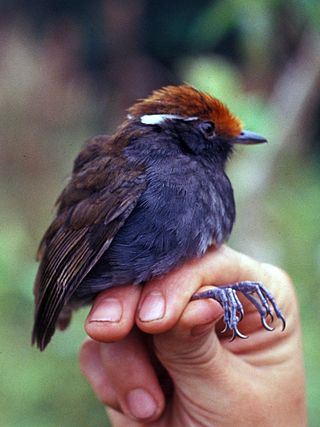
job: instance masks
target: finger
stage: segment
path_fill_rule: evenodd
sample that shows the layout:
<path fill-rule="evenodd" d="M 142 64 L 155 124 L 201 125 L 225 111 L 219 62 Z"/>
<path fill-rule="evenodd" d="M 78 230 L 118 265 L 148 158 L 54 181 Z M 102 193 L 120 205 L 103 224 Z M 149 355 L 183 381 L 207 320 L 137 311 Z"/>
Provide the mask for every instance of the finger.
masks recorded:
<path fill-rule="evenodd" d="M 106 408 L 106 411 L 111 422 L 111 425 L 117 427 L 129 427 L 127 426 L 134 427 L 141 427 L 141 423 L 137 421 L 137 422 L 130 420 L 130 425 L 129 422 L 128 417 L 127 417 L 121 413 L 111 408 Z"/>
<path fill-rule="evenodd" d="M 210 335 L 210 340 L 213 341 L 215 346 L 219 345 L 215 331 L 215 325 L 223 315 L 223 311 L 220 305 L 217 301 L 208 299 L 190 301 L 175 326 L 168 331 L 160 334 L 155 337 L 155 341 L 158 346 L 161 342 L 161 349 L 167 354 L 172 354 L 174 358 L 182 356 L 183 359 L 184 350 L 186 349 L 192 353 L 194 348 L 196 349 L 200 349 L 199 343 L 200 343 Z M 201 290 L 205 290 L 207 288 L 201 288 Z M 188 354 L 188 363 L 190 362 Z"/>
<path fill-rule="evenodd" d="M 246 280 L 253 281 L 261 281 L 267 283 L 268 287 L 277 298 L 280 292 L 279 286 L 270 280 L 270 276 L 264 266 L 258 262 L 223 245 L 220 249 L 210 248 L 206 255 L 200 259 L 192 260 L 188 262 L 182 267 L 175 270 L 168 274 L 163 278 L 154 280 L 146 285 L 142 292 L 137 314 L 136 322 L 143 331 L 150 333 L 160 333 L 170 329 L 175 325 L 189 301 L 193 293 L 198 289 L 200 285 L 224 285 Z M 254 312 L 252 318 L 258 319 L 258 323 L 260 329 L 260 318 L 255 314 L 256 310 L 252 304 L 240 294 L 239 296 L 244 306 L 246 312 Z"/>
<path fill-rule="evenodd" d="M 212 246 L 200 261 L 192 260 L 188 267 L 194 269 L 195 274 L 200 275 L 202 285 L 224 285 L 244 281 L 259 281 L 267 284 L 272 293 L 277 296 L 284 296 L 288 292 L 293 295 L 292 285 L 290 279 L 287 274 L 278 268 L 258 261 L 242 253 L 236 251 L 225 245 L 217 249 Z M 283 286 L 279 286 L 279 283 L 283 283 Z"/>
<path fill-rule="evenodd" d="M 105 405 L 118 409 L 119 407 L 116 394 L 110 383 L 101 359 L 100 350 L 100 343 L 94 341 L 88 338 L 82 345 L 80 349 L 80 353 L 79 362 L 81 371 L 91 386 L 98 400 L 102 402 Z"/>
<path fill-rule="evenodd" d="M 164 397 L 156 375 L 150 361 L 145 344 L 139 331 L 133 330 L 126 338 L 121 341 L 112 343 L 99 343 L 99 348 L 100 364 L 99 368 L 86 367 L 86 361 L 83 357 L 85 367 L 83 369 L 98 398 L 105 404 L 120 410 L 123 414 L 135 420 L 151 421 L 159 417 L 164 408 Z M 103 381 L 108 384 L 107 388 L 95 379 L 97 372 L 103 370 Z"/>
<path fill-rule="evenodd" d="M 192 294 L 201 286 L 201 278 L 196 269 L 192 267 L 187 263 L 181 268 L 176 269 L 165 276 L 151 281 L 145 285 L 142 291 L 138 308 L 136 315 L 136 322 L 140 329 L 148 333 L 160 333 L 170 329 L 174 326 L 180 317 L 183 311 L 189 302 Z"/>
<path fill-rule="evenodd" d="M 99 294 L 95 301 L 87 318 L 85 325 L 85 329 L 88 335 L 94 340 L 104 342 L 111 342 L 120 340 L 128 334 L 132 328 L 135 322 L 135 314 L 141 291 L 141 286 L 127 285 L 129 286 L 120 286 L 109 289 Z"/>
<path fill-rule="evenodd" d="M 207 253 L 202 258 L 189 261 L 180 268 L 175 269 L 164 277 L 150 282 L 144 286 L 141 296 L 136 318 L 137 325 L 144 331 L 150 333 L 160 333 L 170 329 L 175 325 L 190 300 L 192 294 L 196 292 L 200 286 L 207 285 L 219 285 L 230 284 L 244 280 L 252 280 L 256 281 L 265 279 L 264 271 L 260 263 L 225 246 L 218 249 L 214 248 L 210 248 Z M 251 303 L 244 301 L 245 305 L 251 306 Z"/>
<path fill-rule="evenodd" d="M 162 362 L 164 358 L 158 355 L 159 350 L 164 355 L 167 361 L 171 358 L 179 365 L 186 363 L 189 376 L 189 370 L 198 369 L 201 364 L 199 358 L 199 354 L 205 354 L 211 358 L 214 358 L 220 344 L 215 333 L 215 325 L 223 315 L 223 311 L 219 303 L 214 300 L 203 300 L 191 301 L 187 306 L 175 326 L 167 332 L 156 335 L 155 340 L 156 352 Z M 205 343 L 209 344 L 210 352 L 203 352 L 203 347 L 207 345 Z M 165 368 L 168 369 L 168 363 L 164 363 Z M 205 290 L 205 288 L 200 289 Z"/>
<path fill-rule="evenodd" d="M 190 264 L 201 277 L 202 285 L 224 285 L 246 280 L 253 281 L 261 281 L 265 278 L 263 269 L 261 267 L 262 264 L 250 257 L 242 253 L 236 251 L 225 245 L 218 248 L 212 247 L 211 246 L 203 258 L 201 258 L 201 262 L 197 263 L 193 260 Z"/>
<path fill-rule="evenodd" d="M 219 304 L 212 300 L 197 300 L 189 303 L 175 326 L 167 332 L 159 334 L 154 337 L 155 352 L 161 363 L 168 372 L 174 383 L 176 393 L 182 401 L 187 399 L 205 407 L 208 400 L 214 398 L 215 393 L 228 391 L 228 387 L 234 387 L 233 377 L 238 378 L 237 370 L 242 368 L 242 360 L 238 364 L 233 363 L 233 355 L 223 348 L 215 332 L 215 326 L 223 313 Z"/>
<path fill-rule="evenodd" d="M 250 362 L 251 358 L 259 359 L 260 363 L 263 364 L 263 358 L 269 361 L 274 361 L 274 356 L 278 355 L 277 348 L 282 345 L 284 341 L 290 342 L 291 338 L 295 336 L 297 331 L 299 315 L 298 305 L 293 285 L 291 280 L 287 274 L 277 267 L 264 263 L 260 265 L 261 273 L 261 279 L 268 289 L 272 290 L 273 295 L 276 297 L 277 302 L 285 316 L 286 320 L 286 327 L 284 331 L 281 329 L 282 324 L 276 317 L 270 325 L 275 328 L 271 333 L 265 330 L 262 326 L 259 313 L 255 309 L 249 302 L 246 308 L 245 317 L 239 324 L 242 333 L 249 336 L 249 340 L 235 340 L 231 343 L 228 338 L 228 334 L 219 335 L 224 347 L 236 354 L 240 354 Z M 222 331 L 222 324 L 217 324 L 217 331 Z"/>

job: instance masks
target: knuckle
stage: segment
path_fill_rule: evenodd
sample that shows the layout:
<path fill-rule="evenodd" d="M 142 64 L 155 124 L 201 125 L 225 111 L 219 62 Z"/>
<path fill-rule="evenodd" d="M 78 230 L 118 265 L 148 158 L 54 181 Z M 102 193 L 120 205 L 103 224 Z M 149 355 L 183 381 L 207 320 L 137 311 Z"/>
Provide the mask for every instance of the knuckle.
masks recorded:
<path fill-rule="evenodd" d="M 287 284 L 288 286 L 292 286 L 292 282 L 291 278 L 287 272 L 283 269 L 277 266 L 275 266 L 271 264 L 266 263 L 262 263 L 261 265 L 262 267 L 272 278 Z"/>

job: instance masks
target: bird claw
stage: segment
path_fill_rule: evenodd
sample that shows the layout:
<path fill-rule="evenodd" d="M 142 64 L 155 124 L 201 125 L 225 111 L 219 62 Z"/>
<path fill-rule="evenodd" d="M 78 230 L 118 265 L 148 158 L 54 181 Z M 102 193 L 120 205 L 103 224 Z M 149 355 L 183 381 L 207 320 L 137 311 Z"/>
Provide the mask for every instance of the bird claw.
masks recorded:
<path fill-rule="evenodd" d="M 234 326 L 234 328 L 232 330 L 232 336 L 230 340 L 231 343 L 236 337 L 238 337 L 242 339 L 247 339 L 248 337 L 248 336 L 241 333 L 237 327 L 238 326 Z"/>
<path fill-rule="evenodd" d="M 285 318 L 271 293 L 267 290 L 261 282 L 242 281 L 231 285 L 220 287 L 215 287 L 203 292 L 194 294 L 191 299 L 194 300 L 208 298 L 212 298 L 218 301 L 224 310 L 224 320 L 225 326 L 221 333 L 225 333 L 229 328 L 232 332 L 231 342 L 237 337 L 244 339 L 249 338 L 238 330 L 238 323 L 244 318 L 244 309 L 237 295 L 237 292 L 241 292 L 256 308 L 260 315 L 261 319 L 261 323 L 264 328 L 269 331 L 273 331 L 275 329 L 269 325 L 266 318 L 270 317 L 270 323 L 272 323 L 274 319 L 273 312 L 282 322 L 282 332 L 286 326 Z"/>
<path fill-rule="evenodd" d="M 269 316 L 271 319 L 270 323 L 272 323 L 274 321 L 274 317 L 271 312 L 269 314 L 268 312 L 267 318 Z"/>
<path fill-rule="evenodd" d="M 269 331 L 272 331 L 276 328 L 271 327 L 268 323 L 267 324 L 266 317 L 261 316 L 261 322 L 264 328 Z"/>

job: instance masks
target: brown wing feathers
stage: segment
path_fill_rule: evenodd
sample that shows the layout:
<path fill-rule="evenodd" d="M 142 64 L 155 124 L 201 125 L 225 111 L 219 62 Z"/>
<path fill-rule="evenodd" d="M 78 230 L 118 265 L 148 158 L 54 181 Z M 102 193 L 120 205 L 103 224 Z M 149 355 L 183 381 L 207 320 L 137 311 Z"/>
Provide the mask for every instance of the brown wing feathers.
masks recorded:
<path fill-rule="evenodd" d="M 32 341 L 37 344 L 40 349 L 44 349 L 53 334 L 60 312 L 84 278 L 109 246 L 117 232 L 131 212 L 145 186 L 142 167 L 133 169 L 122 157 L 120 152 L 116 158 L 109 155 L 108 144 L 112 143 L 110 138 L 98 137 L 89 142 L 76 159 L 72 177 L 69 183 L 58 200 L 58 214 L 42 240 L 39 251 L 39 257 L 41 261 L 35 285 L 36 306 L 35 319 Z M 128 173 L 132 178 L 128 185 Z"/>

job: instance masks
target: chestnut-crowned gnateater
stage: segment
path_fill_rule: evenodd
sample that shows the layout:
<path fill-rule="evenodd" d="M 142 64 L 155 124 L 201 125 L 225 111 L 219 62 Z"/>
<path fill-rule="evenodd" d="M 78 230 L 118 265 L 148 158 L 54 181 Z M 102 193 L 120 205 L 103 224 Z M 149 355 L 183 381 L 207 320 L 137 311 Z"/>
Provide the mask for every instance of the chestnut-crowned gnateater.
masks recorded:
<path fill-rule="evenodd" d="M 253 144 L 266 142 L 265 138 L 242 129 L 240 122 L 221 101 L 188 85 L 165 87 L 152 93 L 148 98 L 139 101 L 128 110 L 128 117 L 112 136 L 97 136 L 88 142 L 75 160 L 71 178 L 58 200 L 58 213 L 41 241 L 38 256 L 40 263 L 35 285 L 35 297 L 36 303 L 33 341 L 43 351 L 58 325 L 62 330 L 69 322 L 72 310 L 91 302 L 99 292 L 111 287 L 127 284 L 138 286 L 157 276 L 161 276 L 191 258 L 202 256 L 210 245 L 221 245 L 230 235 L 235 218 L 235 203 L 231 184 L 225 173 L 225 165 L 233 150 L 235 144 Z M 193 295 L 193 299 L 202 298 L 215 298 L 223 306 L 226 329 L 231 328 L 234 337 L 244 337 L 238 329 L 238 323 L 244 315 L 237 293 L 241 292 L 258 309 L 264 328 L 272 330 L 266 320 L 273 312 L 286 324 L 283 316 L 273 297 L 260 282 L 240 282 Z"/>

